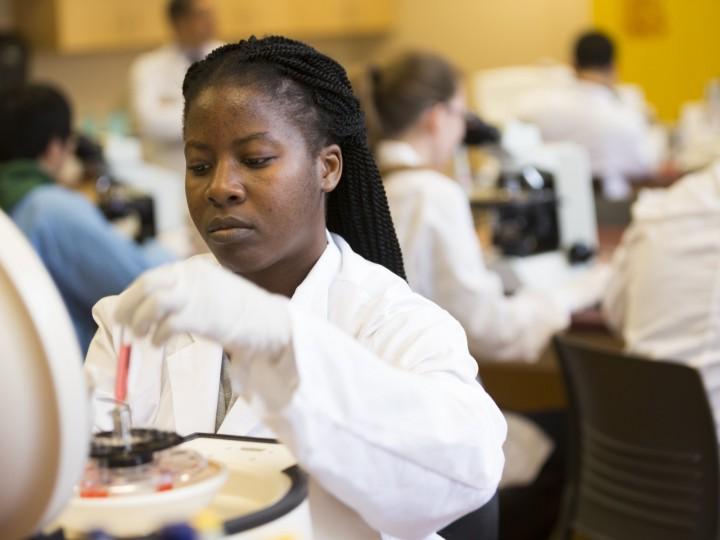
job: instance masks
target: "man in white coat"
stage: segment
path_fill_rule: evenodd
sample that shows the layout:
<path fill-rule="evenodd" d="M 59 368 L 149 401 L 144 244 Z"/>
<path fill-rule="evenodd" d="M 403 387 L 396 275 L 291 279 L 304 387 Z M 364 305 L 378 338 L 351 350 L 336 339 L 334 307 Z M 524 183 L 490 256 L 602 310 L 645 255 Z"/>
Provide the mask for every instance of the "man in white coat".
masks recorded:
<path fill-rule="evenodd" d="M 632 209 L 633 220 L 614 256 L 610 283 L 603 305 L 604 314 L 609 324 L 623 336 L 630 351 L 659 359 L 681 362 L 698 369 L 704 381 L 718 426 L 720 415 L 720 262 L 720 161 L 704 170 L 687 176 L 668 189 L 643 191 Z"/>
<path fill-rule="evenodd" d="M 215 40 L 216 27 L 213 6 L 209 0 L 169 0 L 167 10 L 174 38 L 172 43 L 142 55 L 132 65 L 130 77 L 132 112 L 143 142 L 146 158 L 153 163 L 184 173 L 184 162 L 182 138 L 182 111 L 183 107 L 182 84 L 186 72 L 191 63 L 201 59 L 222 43 Z"/>
<path fill-rule="evenodd" d="M 540 90 L 529 95 L 519 104 L 518 115 L 520 119 L 538 125 L 545 141 L 572 141 L 584 146 L 589 152 L 593 173 L 601 182 L 603 195 L 610 199 L 623 199 L 630 196 L 632 180 L 645 179 L 653 176 L 658 168 L 663 147 L 662 138 L 652 131 L 643 111 L 622 99 L 615 86 L 616 82 L 615 52 L 613 43 L 607 36 L 599 32 L 589 32 L 582 35 L 575 44 L 574 57 L 576 80 L 567 87 Z"/>

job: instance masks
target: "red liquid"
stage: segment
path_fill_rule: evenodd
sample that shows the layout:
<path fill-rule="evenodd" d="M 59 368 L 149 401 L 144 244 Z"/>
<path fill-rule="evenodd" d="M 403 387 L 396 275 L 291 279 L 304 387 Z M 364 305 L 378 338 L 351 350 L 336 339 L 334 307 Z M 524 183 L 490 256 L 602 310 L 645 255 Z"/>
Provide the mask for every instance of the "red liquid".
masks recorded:
<path fill-rule="evenodd" d="M 116 370 L 115 389 L 115 399 L 118 401 L 125 402 L 127 395 L 127 383 L 129 367 L 131 348 L 130 344 L 123 344 L 120 348 Z"/>

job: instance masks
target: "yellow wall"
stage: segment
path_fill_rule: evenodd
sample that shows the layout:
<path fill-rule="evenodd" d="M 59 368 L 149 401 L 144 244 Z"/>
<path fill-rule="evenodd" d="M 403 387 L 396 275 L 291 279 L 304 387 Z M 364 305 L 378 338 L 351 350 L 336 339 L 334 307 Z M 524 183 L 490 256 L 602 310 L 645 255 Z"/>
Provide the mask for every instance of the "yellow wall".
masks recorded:
<path fill-rule="evenodd" d="M 668 121 L 676 120 L 683 102 L 702 98 L 707 81 L 711 78 L 720 76 L 720 0 L 593 0 L 593 19 L 599 27 L 611 33 L 617 40 L 619 48 L 619 66 L 621 79 L 640 84 L 645 90 L 649 102 L 655 106 L 661 119 Z"/>
<path fill-rule="evenodd" d="M 382 55 L 408 47 L 418 47 L 435 50 L 448 56 L 466 71 L 512 64 L 531 62 L 546 57 L 567 61 L 571 44 L 576 35 L 591 24 L 591 0 L 397 0 L 398 20 L 395 28 L 376 53 Z"/>

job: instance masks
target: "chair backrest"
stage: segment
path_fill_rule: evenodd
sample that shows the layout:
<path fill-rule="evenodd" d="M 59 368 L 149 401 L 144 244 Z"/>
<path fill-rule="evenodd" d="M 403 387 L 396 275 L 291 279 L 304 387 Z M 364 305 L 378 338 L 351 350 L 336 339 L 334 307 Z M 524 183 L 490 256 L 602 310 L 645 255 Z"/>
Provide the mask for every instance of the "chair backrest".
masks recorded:
<path fill-rule="evenodd" d="M 438 532 L 438 535 L 445 540 L 498 540 L 499 514 L 499 497 L 497 492 L 490 501 L 480 508 L 462 517 L 442 530 Z"/>
<path fill-rule="evenodd" d="M 572 421 L 570 447 L 571 457 L 564 520 L 564 536 L 571 529 L 596 538 L 619 540 L 627 539 L 682 540 L 718 538 L 719 485 L 718 466 L 718 444 L 712 412 L 699 373 L 693 368 L 675 363 L 647 359 L 600 348 L 566 337 L 558 337 L 555 343 L 565 378 L 571 409 Z"/>

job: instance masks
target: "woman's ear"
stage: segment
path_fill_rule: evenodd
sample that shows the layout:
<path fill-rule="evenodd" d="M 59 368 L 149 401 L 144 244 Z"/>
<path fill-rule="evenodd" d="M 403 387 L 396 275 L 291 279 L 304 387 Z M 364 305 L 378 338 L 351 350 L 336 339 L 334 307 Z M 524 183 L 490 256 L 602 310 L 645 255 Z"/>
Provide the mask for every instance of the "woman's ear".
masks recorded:
<path fill-rule="evenodd" d="M 320 187 L 323 192 L 328 193 L 334 190 L 341 178 L 343 165 L 342 156 L 342 152 L 340 148 L 336 143 L 322 148 L 319 155 L 320 177 Z"/>

